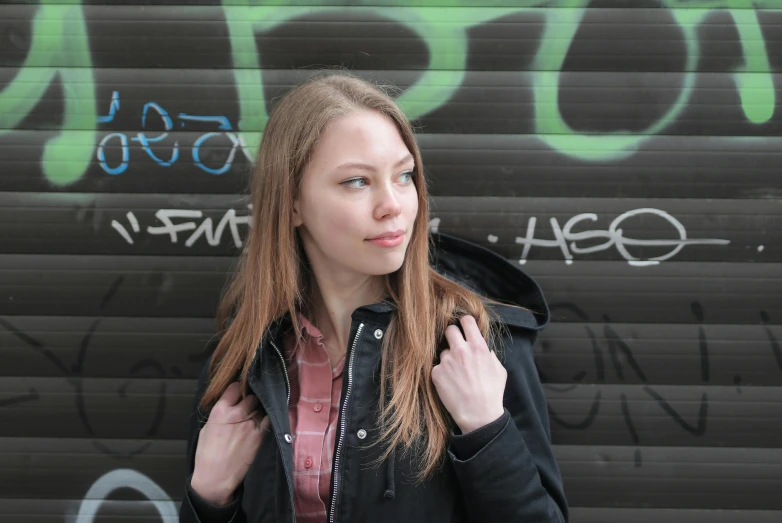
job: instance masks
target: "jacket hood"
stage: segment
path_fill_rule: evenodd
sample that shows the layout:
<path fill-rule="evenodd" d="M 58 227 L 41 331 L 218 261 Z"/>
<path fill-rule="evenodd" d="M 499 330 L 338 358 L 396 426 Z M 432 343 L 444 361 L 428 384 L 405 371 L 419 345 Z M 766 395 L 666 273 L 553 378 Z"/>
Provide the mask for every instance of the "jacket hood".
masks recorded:
<path fill-rule="evenodd" d="M 501 302 L 508 305 L 488 304 L 506 323 L 540 331 L 548 323 L 550 316 L 549 309 L 539 285 L 516 265 L 494 252 L 469 241 L 445 234 L 431 232 L 430 237 L 430 262 L 438 273 L 462 285 L 484 297 Z"/>

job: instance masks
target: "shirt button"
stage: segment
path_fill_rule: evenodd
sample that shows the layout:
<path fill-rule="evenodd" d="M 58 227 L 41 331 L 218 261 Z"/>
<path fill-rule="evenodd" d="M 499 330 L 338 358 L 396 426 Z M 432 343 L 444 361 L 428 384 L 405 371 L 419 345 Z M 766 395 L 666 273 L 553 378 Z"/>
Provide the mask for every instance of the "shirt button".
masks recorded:
<path fill-rule="evenodd" d="M 311 458 L 307 458 L 304 463 L 305 468 L 309 469 L 312 465 L 312 460 Z"/>
<path fill-rule="evenodd" d="M 293 437 L 288 433 L 284 434 L 284 439 L 287 443 L 291 443 L 293 441 Z"/>
<path fill-rule="evenodd" d="M 374 333 L 375 338 L 377 339 L 381 339 L 383 335 L 383 331 L 381 329 L 377 329 Z"/>
<path fill-rule="evenodd" d="M 359 429 L 357 433 L 357 437 L 362 440 L 366 438 L 367 434 L 366 430 L 362 429 Z"/>
<path fill-rule="evenodd" d="M 315 412 L 319 412 L 321 411 L 323 407 L 321 403 L 316 403 L 313 408 L 313 409 Z"/>

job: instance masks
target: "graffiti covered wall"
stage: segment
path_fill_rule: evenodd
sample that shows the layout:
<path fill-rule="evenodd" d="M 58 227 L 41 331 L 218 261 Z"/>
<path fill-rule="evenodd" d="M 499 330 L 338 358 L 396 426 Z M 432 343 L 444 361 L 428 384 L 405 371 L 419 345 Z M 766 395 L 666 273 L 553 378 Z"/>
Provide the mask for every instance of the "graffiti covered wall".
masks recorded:
<path fill-rule="evenodd" d="M 553 436 L 575 522 L 777 522 L 782 520 L 782 246 L 782 101 L 782 0 L 200 0 L 10 0 L 0 6 L 0 358 L 0 522 L 174 521 L 184 486 L 184 440 L 194 383 L 213 341 L 216 300 L 243 241 L 251 211 L 242 191 L 273 100 L 321 66 L 345 66 L 361 76 L 399 86 L 398 100 L 416 126 L 433 197 L 429 227 L 477 241 L 521 265 L 545 288 L 555 321 L 537 343 L 537 361 L 549 401 Z"/>

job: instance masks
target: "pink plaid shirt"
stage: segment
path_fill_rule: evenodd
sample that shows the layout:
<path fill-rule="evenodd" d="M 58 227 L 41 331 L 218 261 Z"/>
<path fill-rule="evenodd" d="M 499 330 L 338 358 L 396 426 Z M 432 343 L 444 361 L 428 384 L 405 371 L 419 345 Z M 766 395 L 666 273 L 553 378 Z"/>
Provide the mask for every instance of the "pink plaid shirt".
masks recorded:
<path fill-rule="evenodd" d="M 300 314 L 296 314 L 302 330 L 303 340 L 297 344 L 293 334 L 286 337 L 284 344 L 291 390 L 289 409 L 291 431 L 294 436 L 293 447 L 294 506 L 297 523 L 324 523 L 327 519 L 326 507 L 329 497 L 334 444 L 341 392 L 344 357 L 332 368 L 319 330 Z"/>

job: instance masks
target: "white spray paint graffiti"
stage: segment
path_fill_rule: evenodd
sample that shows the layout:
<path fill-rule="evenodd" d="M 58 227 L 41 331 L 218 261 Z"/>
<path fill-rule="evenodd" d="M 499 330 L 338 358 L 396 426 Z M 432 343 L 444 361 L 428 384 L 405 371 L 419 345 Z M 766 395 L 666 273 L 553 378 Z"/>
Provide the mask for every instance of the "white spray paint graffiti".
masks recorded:
<path fill-rule="evenodd" d="M 154 506 L 165 523 L 178 521 L 178 513 L 177 506 L 160 486 L 147 476 L 133 469 L 117 469 L 103 475 L 94 482 L 81 502 L 75 523 L 93 523 L 98 511 L 103 503 L 112 492 L 120 488 L 131 488 L 144 495 Z"/>
<path fill-rule="evenodd" d="M 562 227 L 556 217 L 548 219 L 555 239 L 535 238 L 537 217 L 529 217 L 525 236 L 515 238 L 515 243 L 524 246 L 518 263 L 525 265 L 532 247 L 555 248 L 560 249 L 567 265 L 574 262 L 574 254 L 588 254 L 615 248 L 623 259 L 633 266 L 651 266 L 672 258 L 688 245 L 728 245 L 731 241 L 723 239 L 688 238 L 686 229 L 677 219 L 663 210 L 652 208 L 641 208 L 628 211 L 616 217 L 605 230 L 572 231 L 578 224 L 585 221 L 597 222 L 597 213 L 582 213 L 569 218 Z M 243 244 L 238 225 L 250 225 L 250 214 L 239 216 L 234 209 L 228 209 L 214 228 L 212 218 L 203 218 L 203 212 L 199 210 L 175 209 L 159 209 L 154 216 L 164 225 L 146 227 L 146 234 L 169 236 L 172 243 L 179 243 L 179 234 L 189 231 L 193 231 L 186 239 L 184 245 L 191 248 L 202 235 L 211 247 L 220 246 L 224 230 L 230 230 L 234 245 L 240 249 Z M 670 239 L 636 239 L 625 236 L 621 226 L 627 219 L 645 215 L 656 216 L 668 222 L 678 237 Z M 672 247 L 668 253 L 646 259 L 640 259 L 629 252 L 628 247 Z M 126 228 L 116 220 L 112 220 L 111 225 L 130 245 L 135 241 Z M 131 211 L 126 214 L 132 232 L 137 233 L 141 231 L 137 219 Z M 430 231 L 438 232 L 442 220 L 438 217 L 432 217 L 428 223 Z M 488 243 L 497 243 L 499 237 L 490 233 L 487 237 Z M 596 245 L 583 246 L 583 241 L 606 240 Z M 174 220 L 189 220 L 175 223 Z M 204 219 L 199 223 L 194 221 Z"/>
<path fill-rule="evenodd" d="M 573 254 L 585 254 L 603 251 L 615 247 L 621 256 L 632 266 L 645 266 L 656 265 L 675 256 L 687 245 L 727 245 L 731 241 L 722 239 L 688 239 L 686 230 L 682 224 L 667 212 L 653 208 L 640 208 L 625 212 L 614 219 L 607 230 L 596 230 L 573 232 L 573 228 L 582 221 L 598 221 L 598 215 L 594 213 L 584 213 L 571 217 L 562 228 L 555 217 L 549 219 L 554 236 L 554 240 L 535 238 L 536 217 L 531 217 L 528 222 L 526 236 L 516 238 L 514 243 L 524 245 L 519 264 L 526 263 L 531 247 L 560 248 L 567 265 L 573 264 Z M 669 222 L 678 235 L 678 239 L 635 239 L 626 237 L 620 227 L 626 219 L 643 215 L 652 215 L 660 217 Z M 668 253 L 645 260 L 633 256 L 625 246 L 673 247 Z M 581 247 L 576 243 L 595 239 L 606 239 L 603 243 L 587 247 Z M 489 243 L 496 243 L 498 239 L 495 235 L 488 235 Z"/>
<path fill-rule="evenodd" d="M 178 234 L 187 231 L 194 231 L 185 241 L 185 247 L 192 247 L 201 236 L 205 236 L 207 243 L 211 246 L 217 246 L 221 243 L 224 230 L 228 227 L 235 246 L 241 249 L 242 243 L 238 225 L 250 225 L 250 215 L 238 215 L 234 209 L 228 209 L 214 228 L 212 218 L 208 217 L 199 224 L 191 220 L 197 220 L 203 218 L 203 212 L 199 210 L 173 209 L 159 209 L 154 216 L 164 225 L 160 226 L 149 226 L 145 229 L 147 234 L 156 235 L 168 235 L 173 243 L 178 243 Z M 111 225 L 129 244 L 134 244 L 134 240 L 124 226 L 116 220 L 112 220 Z M 132 212 L 128 212 L 126 216 L 134 233 L 139 233 L 140 229 L 136 217 Z M 173 223 L 172 219 L 189 219 L 192 221 Z M 252 204 L 248 204 L 248 208 L 252 209 Z"/>

